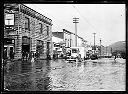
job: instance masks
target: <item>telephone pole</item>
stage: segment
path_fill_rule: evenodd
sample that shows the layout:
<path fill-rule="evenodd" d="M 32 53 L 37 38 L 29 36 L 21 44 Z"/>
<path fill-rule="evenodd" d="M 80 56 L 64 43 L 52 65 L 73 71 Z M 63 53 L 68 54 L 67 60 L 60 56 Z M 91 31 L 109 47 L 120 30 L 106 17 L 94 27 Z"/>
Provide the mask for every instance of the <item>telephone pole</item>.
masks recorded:
<path fill-rule="evenodd" d="M 101 56 L 101 37 L 100 39 L 100 58 Z"/>
<path fill-rule="evenodd" d="M 106 57 L 107 55 L 107 45 L 106 47 Z"/>
<path fill-rule="evenodd" d="M 77 23 L 79 23 L 78 20 L 80 18 L 73 18 L 73 23 L 75 23 L 75 45 L 77 48 Z"/>
<path fill-rule="evenodd" d="M 95 34 L 97 33 L 93 33 L 94 35 L 94 55 L 95 53 Z"/>
<path fill-rule="evenodd" d="M 112 46 L 111 48 L 111 56 L 112 54 Z"/>

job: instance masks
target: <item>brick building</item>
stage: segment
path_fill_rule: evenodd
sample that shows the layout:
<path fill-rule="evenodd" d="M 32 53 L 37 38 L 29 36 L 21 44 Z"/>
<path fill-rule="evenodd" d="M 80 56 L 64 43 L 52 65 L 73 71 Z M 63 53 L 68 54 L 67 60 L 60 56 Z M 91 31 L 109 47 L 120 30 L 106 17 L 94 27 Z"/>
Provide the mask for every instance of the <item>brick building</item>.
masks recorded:
<path fill-rule="evenodd" d="M 4 58 L 11 58 L 11 53 L 13 52 L 15 53 L 14 56 L 15 59 L 19 59 L 22 58 L 22 53 L 24 52 L 31 53 L 29 52 L 34 52 L 39 53 L 38 56 L 38 57 L 42 59 L 46 59 L 48 55 L 52 56 L 52 30 L 51 32 L 52 24 L 52 20 L 39 13 L 32 9 L 22 4 L 4 4 L 4 21 L 5 19 L 4 28 Z"/>

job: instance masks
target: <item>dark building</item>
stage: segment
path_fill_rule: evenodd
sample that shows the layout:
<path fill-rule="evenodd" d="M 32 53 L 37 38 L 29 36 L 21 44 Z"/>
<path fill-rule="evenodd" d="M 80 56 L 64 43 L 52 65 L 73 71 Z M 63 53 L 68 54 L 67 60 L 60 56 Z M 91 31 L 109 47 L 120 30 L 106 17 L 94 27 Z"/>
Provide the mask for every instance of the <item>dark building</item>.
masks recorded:
<path fill-rule="evenodd" d="M 52 33 L 51 29 L 52 25 L 52 20 L 39 13 L 32 9 L 22 4 L 4 4 L 4 21 L 5 19 L 4 28 L 4 58 L 11 58 L 11 54 L 14 53 L 14 57 L 15 59 L 19 59 L 22 58 L 23 54 L 23 52 L 30 53 L 30 52 L 37 53 L 38 53 L 38 58 L 42 58 L 43 59 L 47 58 L 48 55 L 52 56 Z"/>

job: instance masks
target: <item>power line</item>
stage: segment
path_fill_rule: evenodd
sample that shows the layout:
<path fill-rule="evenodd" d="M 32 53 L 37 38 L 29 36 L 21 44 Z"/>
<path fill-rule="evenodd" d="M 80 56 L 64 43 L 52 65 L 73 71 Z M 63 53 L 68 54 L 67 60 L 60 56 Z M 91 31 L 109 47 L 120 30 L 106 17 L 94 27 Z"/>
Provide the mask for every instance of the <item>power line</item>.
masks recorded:
<path fill-rule="evenodd" d="M 74 9 L 78 12 L 81 17 L 83 17 L 84 20 L 91 26 L 92 26 L 92 28 L 96 31 L 95 27 L 82 15 L 81 14 L 77 8 L 75 7 L 77 6 L 72 5 Z"/>
<path fill-rule="evenodd" d="M 55 17 L 48 13 L 47 13 L 43 10 L 33 4 L 32 5 L 32 6 L 44 12 L 44 14 L 46 14 L 52 17 L 58 21 Z M 61 27 L 59 23 L 59 26 L 55 23 L 53 24 L 56 28 L 60 29 L 58 28 Z"/>

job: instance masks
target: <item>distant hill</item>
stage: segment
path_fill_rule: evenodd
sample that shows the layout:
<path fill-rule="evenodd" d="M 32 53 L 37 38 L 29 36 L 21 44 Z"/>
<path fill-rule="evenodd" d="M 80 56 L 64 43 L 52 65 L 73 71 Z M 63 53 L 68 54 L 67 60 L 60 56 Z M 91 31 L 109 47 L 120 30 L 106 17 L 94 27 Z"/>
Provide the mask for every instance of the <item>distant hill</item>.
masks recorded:
<path fill-rule="evenodd" d="M 117 42 L 116 42 L 112 44 L 107 47 L 109 52 L 111 52 L 111 48 L 112 48 L 112 52 L 117 51 L 115 50 L 122 51 L 126 52 L 126 42 L 124 41 L 119 41 Z"/>

